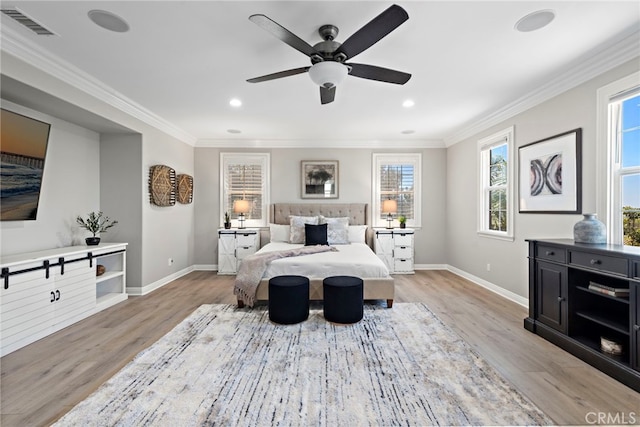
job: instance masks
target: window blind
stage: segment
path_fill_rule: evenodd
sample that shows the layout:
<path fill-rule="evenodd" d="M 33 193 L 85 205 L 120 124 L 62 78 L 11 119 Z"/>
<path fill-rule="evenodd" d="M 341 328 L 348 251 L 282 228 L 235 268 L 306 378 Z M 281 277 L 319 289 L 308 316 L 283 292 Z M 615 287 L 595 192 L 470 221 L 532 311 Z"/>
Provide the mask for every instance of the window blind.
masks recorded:
<path fill-rule="evenodd" d="M 383 201 L 389 199 L 396 200 L 398 208 L 396 216 L 404 216 L 408 219 L 414 219 L 414 211 L 415 197 L 414 192 L 415 174 L 414 165 L 410 164 L 385 164 L 380 166 L 380 207 Z M 381 213 L 380 218 L 385 219 L 386 215 Z"/>
<path fill-rule="evenodd" d="M 227 195 L 227 201 L 228 210 L 232 218 L 237 218 L 239 215 L 233 212 L 233 205 L 235 200 L 248 200 L 250 204 L 250 212 L 244 216 L 248 219 L 253 219 L 257 220 L 262 219 L 263 205 L 264 172 L 261 164 L 228 163 L 225 171 L 226 175 Z"/>

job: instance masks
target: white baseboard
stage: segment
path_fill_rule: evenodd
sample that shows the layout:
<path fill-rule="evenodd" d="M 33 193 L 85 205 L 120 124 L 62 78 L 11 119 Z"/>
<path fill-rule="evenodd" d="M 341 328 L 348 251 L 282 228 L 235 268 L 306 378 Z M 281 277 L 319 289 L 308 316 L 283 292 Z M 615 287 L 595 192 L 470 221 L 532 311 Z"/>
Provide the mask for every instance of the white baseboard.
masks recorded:
<path fill-rule="evenodd" d="M 197 265 L 193 265 L 193 270 L 196 271 L 216 271 L 218 270 L 218 266 L 214 264 L 201 264 Z"/>
<path fill-rule="evenodd" d="M 174 280 L 179 278 L 195 270 L 194 266 L 191 266 L 174 273 L 152 283 L 141 288 L 137 287 L 126 287 L 127 294 L 133 296 L 140 296 L 145 295 L 169 283 Z"/>
<path fill-rule="evenodd" d="M 529 299 L 521 296 L 485 280 L 452 266 L 448 265 L 447 264 L 446 269 L 451 272 L 470 281 L 495 293 L 528 309 L 529 307 Z"/>
<path fill-rule="evenodd" d="M 448 269 L 448 265 L 446 264 L 414 264 L 414 269 L 417 270 L 446 270 Z"/>

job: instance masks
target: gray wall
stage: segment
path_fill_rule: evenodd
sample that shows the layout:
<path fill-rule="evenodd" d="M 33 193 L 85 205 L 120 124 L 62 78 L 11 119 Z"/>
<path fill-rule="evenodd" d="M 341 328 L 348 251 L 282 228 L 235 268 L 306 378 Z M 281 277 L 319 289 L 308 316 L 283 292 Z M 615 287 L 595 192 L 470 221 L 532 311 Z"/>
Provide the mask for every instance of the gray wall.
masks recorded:
<path fill-rule="evenodd" d="M 446 258 L 449 265 L 526 298 L 528 290 L 527 261 L 527 247 L 525 239 L 546 238 L 573 238 L 573 225 L 583 216 L 556 214 L 518 214 L 516 206 L 515 225 L 515 241 L 510 242 L 477 236 L 478 179 L 477 141 L 509 126 L 515 126 L 515 148 L 576 128 L 583 128 L 582 149 L 582 163 L 583 167 L 582 182 L 582 204 L 584 213 L 596 212 L 596 145 L 607 141 L 596 141 L 596 92 L 598 88 L 638 70 L 639 62 L 634 60 L 601 75 L 579 86 L 448 148 L 446 184 L 447 190 L 447 210 L 446 233 L 448 244 Z M 486 264 L 491 264 L 491 271 L 487 271 Z"/>
<path fill-rule="evenodd" d="M 144 196 L 143 188 L 138 184 L 143 181 L 142 166 L 142 138 L 141 134 L 125 135 L 116 135 L 102 134 L 100 140 L 100 207 L 105 213 L 118 220 L 118 225 L 102 235 L 102 240 L 106 242 L 127 242 L 127 287 L 142 287 L 142 208 Z"/>
<path fill-rule="evenodd" d="M 0 242 L 3 255 L 34 251 L 77 244 L 84 244 L 84 237 L 90 236 L 89 232 L 80 230 L 75 221 L 76 215 L 82 215 L 100 208 L 100 143 L 99 134 L 48 115 L 2 100 L 2 106 L 11 110 L 51 124 L 50 134 L 46 158 L 37 217 L 35 221 L 0 221 Z"/>
<path fill-rule="evenodd" d="M 217 263 L 217 230 L 222 224 L 219 215 L 220 184 L 219 179 L 219 157 L 221 152 L 269 152 L 271 159 L 271 203 L 314 202 L 310 199 L 301 199 L 300 161 L 305 160 L 339 160 L 339 197 L 328 202 L 368 203 L 371 210 L 372 180 L 372 154 L 382 152 L 422 152 L 422 207 L 423 211 L 422 226 L 416 233 L 416 264 L 442 264 L 446 263 L 445 252 L 445 208 L 446 150 L 433 148 L 418 150 L 335 149 L 309 148 L 240 149 L 228 148 L 195 148 L 195 175 L 196 179 L 194 195 L 197 199 L 195 217 L 196 226 L 195 257 L 195 264 L 199 266 L 210 266 Z M 262 245 L 268 235 L 262 232 Z"/>

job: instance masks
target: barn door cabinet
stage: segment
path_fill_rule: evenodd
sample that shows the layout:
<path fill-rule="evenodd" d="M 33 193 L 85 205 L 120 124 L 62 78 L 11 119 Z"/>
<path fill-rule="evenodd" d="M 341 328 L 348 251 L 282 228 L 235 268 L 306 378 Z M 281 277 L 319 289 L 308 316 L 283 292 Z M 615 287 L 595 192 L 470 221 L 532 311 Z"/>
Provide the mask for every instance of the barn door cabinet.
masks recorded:
<path fill-rule="evenodd" d="M 375 251 L 377 255 L 385 264 L 391 274 L 414 274 L 414 229 L 375 229 Z"/>
<path fill-rule="evenodd" d="M 127 299 L 125 275 L 125 258 L 126 244 L 112 244 L 108 243 L 97 246 L 76 246 L 1 257 L 0 262 L 2 277 L 0 288 L 0 355 L 5 355 L 89 316 L 105 308 Z M 97 265 L 105 265 L 105 273 L 97 277 Z"/>
<path fill-rule="evenodd" d="M 576 244 L 571 240 L 560 239 L 556 240 L 529 240 L 529 315 L 524 322 L 525 328 L 539 335 L 634 389 L 640 392 L 640 248 L 605 244 L 599 245 Z M 603 339 L 614 343 L 621 348 L 621 353 L 607 351 L 603 344 Z"/>
<path fill-rule="evenodd" d="M 220 229 L 218 232 L 218 274 L 223 275 L 230 275 L 237 274 L 240 265 L 243 259 L 257 251 L 260 244 L 259 229 Z"/>

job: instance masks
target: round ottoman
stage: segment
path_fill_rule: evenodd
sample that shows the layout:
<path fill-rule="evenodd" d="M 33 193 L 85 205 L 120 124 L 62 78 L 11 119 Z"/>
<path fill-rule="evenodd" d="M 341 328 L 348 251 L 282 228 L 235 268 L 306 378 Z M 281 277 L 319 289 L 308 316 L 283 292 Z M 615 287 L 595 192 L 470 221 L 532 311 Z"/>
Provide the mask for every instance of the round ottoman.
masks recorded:
<path fill-rule="evenodd" d="M 361 278 L 350 276 L 332 276 L 324 279 L 323 284 L 324 303 L 323 307 L 325 319 L 332 322 L 341 323 L 355 323 L 360 321 L 363 317 L 363 282 Z"/>
<path fill-rule="evenodd" d="M 269 281 L 269 296 L 268 303 L 269 319 L 274 322 L 282 324 L 293 324 L 301 322 L 307 319 L 309 315 L 309 278 L 302 276 L 290 275 L 273 277 Z"/>

